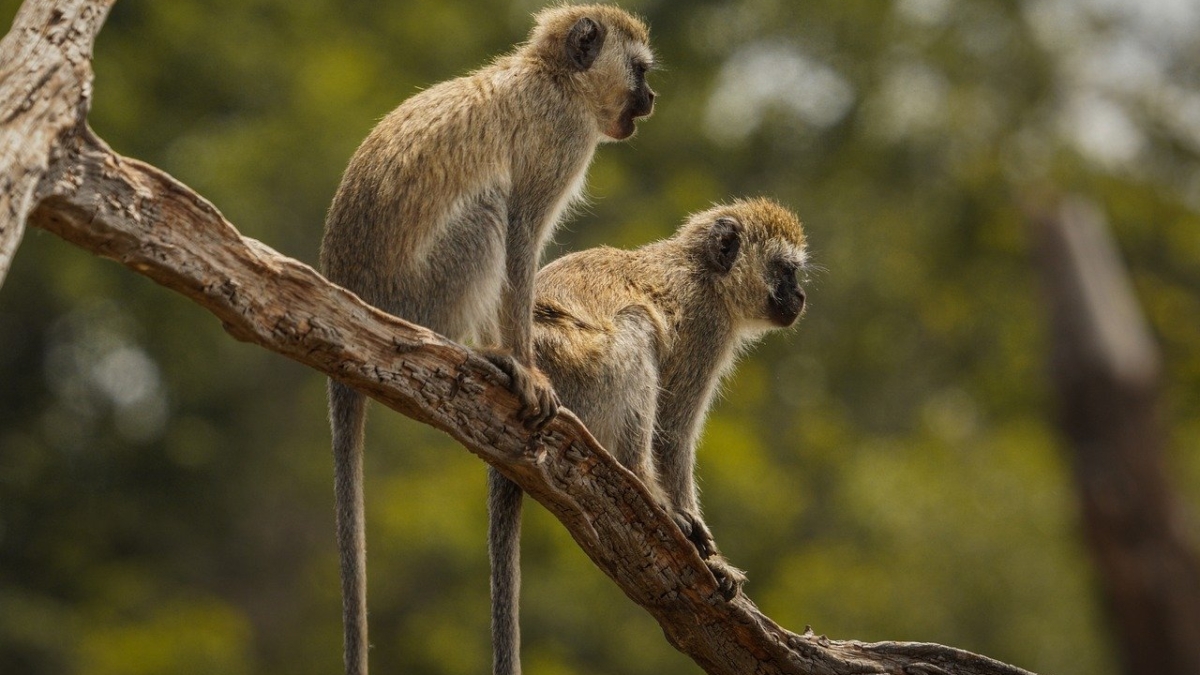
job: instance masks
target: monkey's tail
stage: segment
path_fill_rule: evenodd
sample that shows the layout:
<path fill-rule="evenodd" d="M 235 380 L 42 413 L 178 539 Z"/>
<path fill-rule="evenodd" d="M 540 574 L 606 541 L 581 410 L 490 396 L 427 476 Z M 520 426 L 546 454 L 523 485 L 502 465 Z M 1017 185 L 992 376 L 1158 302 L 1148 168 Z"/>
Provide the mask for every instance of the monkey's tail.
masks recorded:
<path fill-rule="evenodd" d="M 340 558 L 342 586 L 344 637 L 344 659 L 346 675 L 368 675 L 368 633 L 366 587 L 366 563 L 363 476 L 363 432 L 365 425 L 366 401 L 364 394 L 331 379 L 328 388 L 334 459 L 337 541 Z"/>
<path fill-rule="evenodd" d="M 519 611 L 520 571 L 519 548 L 523 492 L 520 487 L 505 477 L 493 467 L 488 467 L 489 553 L 491 565 L 492 632 L 493 650 L 493 675 L 520 675 L 520 648 Z"/>

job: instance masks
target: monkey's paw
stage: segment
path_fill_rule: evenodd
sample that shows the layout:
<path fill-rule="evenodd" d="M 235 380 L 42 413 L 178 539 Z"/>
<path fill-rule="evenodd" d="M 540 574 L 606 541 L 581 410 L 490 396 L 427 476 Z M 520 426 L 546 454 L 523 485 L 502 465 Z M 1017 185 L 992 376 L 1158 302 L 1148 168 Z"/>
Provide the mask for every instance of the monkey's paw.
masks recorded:
<path fill-rule="evenodd" d="M 701 558 L 706 560 L 718 553 L 715 541 L 710 531 L 698 514 L 685 511 L 674 511 L 671 516 L 687 538 L 693 543 Z"/>
<path fill-rule="evenodd" d="M 529 429 L 541 430 L 557 415 L 560 402 L 547 377 L 539 369 L 526 367 L 507 352 L 495 350 L 485 350 L 480 353 L 490 362 L 508 375 L 510 379 L 509 388 L 520 400 L 521 406 L 518 412 L 518 417 Z"/>
<path fill-rule="evenodd" d="M 705 562 L 717 581 L 718 589 L 726 601 L 731 600 L 738 595 L 747 579 L 746 572 L 733 566 L 720 554 L 708 558 Z"/>

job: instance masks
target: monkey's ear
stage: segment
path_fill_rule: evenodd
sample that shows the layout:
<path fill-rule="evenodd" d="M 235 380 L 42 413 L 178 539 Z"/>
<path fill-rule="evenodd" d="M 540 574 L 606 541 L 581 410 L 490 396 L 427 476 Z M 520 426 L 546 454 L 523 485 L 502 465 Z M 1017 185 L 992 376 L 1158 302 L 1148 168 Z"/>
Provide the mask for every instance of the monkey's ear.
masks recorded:
<path fill-rule="evenodd" d="M 590 68 L 600 53 L 605 40 L 606 32 L 604 26 L 587 17 L 581 17 L 572 27 L 567 35 L 564 47 L 568 61 L 572 67 L 579 71 L 583 71 Z"/>
<path fill-rule="evenodd" d="M 740 253 L 742 225 L 732 218 L 721 217 L 713 224 L 709 234 L 709 253 L 710 261 L 716 271 L 723 274 L 731 270 Z"/>

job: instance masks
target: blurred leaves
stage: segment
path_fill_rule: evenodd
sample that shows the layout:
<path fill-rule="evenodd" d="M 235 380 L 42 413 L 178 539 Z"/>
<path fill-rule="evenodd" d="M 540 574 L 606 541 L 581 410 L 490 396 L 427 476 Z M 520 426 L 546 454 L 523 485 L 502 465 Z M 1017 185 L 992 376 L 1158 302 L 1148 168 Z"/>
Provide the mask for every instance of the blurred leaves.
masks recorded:
<path fill-rule="evenodd" d="M 1098 0 L 898 0 L 894 3 L 721 0 L 686 2 L 625 2 L 649 18 L 662 70 L 651 75 L 660 106 L 631 142 L 602 147 L 590 173 L 591 202 L 561 229 L 549 255 L 600 244 L 635 246 L 670 233 L 689 211 L 741 195 L 767 194 L 793 206 L 806 222 L 812 251 L 808 312 L 794 332 L 769 337 L 741 363 L 709 421 L 699 457 L 705 512 L 725 553 L 750 573 L 749 594 L 783 624 L 840 638 L 928 640 L 969 648 L 1037 671 L 1073 675 L 1115 673 L 1089 566 L 1080 545 L 1074 493 L 1057 448 L 1046 384 L 1042 310 L 1027 259 L 1020 201 L 1047 187 L 1086 193 L 1108 212 L 1164 355 L 1176 484 L 1194 514 L 1200 506 L 1200 142 L 1200 16 L 1193 3 L 1121 3 Z M 302 368 L 232 339 L 191 303 L 38 231 L 30 231 L 0 297 L 0 673 L 328 673 L 340 668 L 341 632 L 323 379 Z M 120 0 L 97 44 L 93 128 L 117 149 L 163 168 L 211 199 L 245 233 L 306 262 L 314 263 L 325 210 L 350 153 L 379 117 L 422 86 L 466 72 L 523 38 L 538 2 L 335 3 L 328 0 Z M 441 434 L 377 409 L 368 428 L 368 527 L 374 668 L 415 673 L 478 673 L 489 663 L 483 467 Z M 698 672 L 588 561 L 550 516 L 531 503 L 526 512 L 523 621 L 525 670 L 535 675 Z M 16 0 L 0 0 L 0 18 L 15 14 Z"/>

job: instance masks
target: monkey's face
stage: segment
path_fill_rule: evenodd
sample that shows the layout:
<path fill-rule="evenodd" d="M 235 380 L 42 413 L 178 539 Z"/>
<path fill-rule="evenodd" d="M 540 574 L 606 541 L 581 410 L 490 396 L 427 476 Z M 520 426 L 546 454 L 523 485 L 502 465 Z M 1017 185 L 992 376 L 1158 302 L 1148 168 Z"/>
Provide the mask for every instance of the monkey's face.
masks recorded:
<path fill-rule="evenodd" d="M 636 130 L 635 121 L 640 118 L 647 117 L 652 114 L 656 93 L 651 89 L 646 80 L 646 76 L 651 66 L 648 59 L 640 54 L 629 61 L 629 75 L 632 82 L 632 86 L 625 96 L 624 104 L 615 126 L 606 131 L 606 135 L 616 140 L 623 140 L 632 136 Z"/>
<path fill-rule="evenodd" d="M 740 287 L 748 328 L 755 332 L 792 326 L 803 313 L 806 305 L 806 296 L 799 277 L 803 266 L 803 251 L 780 245 L 780 242 L 770 241 L 763 244 L 749 244 L 744 259 L 745 268 L 740 275 L 736 285 Z"/>
<path fill-rule="evenodd" d="M 776 259 L 767 265 L 765 276 L 770 289 L 766 304 L 766 312 L 769 320 L 778 327 L 790 327 L 803 312 L 805 305 L 805 294 L 797 276 L 801 265 L 795 260 L 789 257 Z"/>
<path fill-rule="evenodd" d="M 759 199 L 738 202 L 717 212 L 707 229 L 707 256 L 735 316 L 740 316 L 744 329 L 755 332 L 792 326 L 805 309 L 805 294 L 798 276 L 806 261 L 805 241 L 799 222 L 791 213 L 771 202 Z"/>
<path fill-rule="evenodd" d="M 636 119 L 650 116 L 656 94 L 646 82 L 646 74 L 654 67 L 654 57 L 648 43 L 648 34 L 644 24 L 616 8 L 601 6 L 568 7 L 563 6 L 540 15 L 540 20 L 547 24 L 546 30 L 552 32 L 550 24 L 562 24 L 562 39 L 561 46 L 564 65 L 582 91 L 598 123 L 598 128 L 604 140 L 624 140 L 636 133 Z M 538 39 L 536 29 L 533 40 Z"/>
<path fill-rule="evenodd" d="M 653 111 L 656 94 L 647 81 L 647 74 L 653 67 L 653 57 L 648 47 L 640 42 L 616 46 L 612 55 L 596 64 L 606 72 L 597 72 L 595 76 L 605 82 L 600 88 L 604 102 L 599 112 L 603 135 L 609 140 L 626 140 L 636 132 L 636 120 L 650 116 Z"/>

